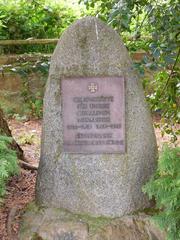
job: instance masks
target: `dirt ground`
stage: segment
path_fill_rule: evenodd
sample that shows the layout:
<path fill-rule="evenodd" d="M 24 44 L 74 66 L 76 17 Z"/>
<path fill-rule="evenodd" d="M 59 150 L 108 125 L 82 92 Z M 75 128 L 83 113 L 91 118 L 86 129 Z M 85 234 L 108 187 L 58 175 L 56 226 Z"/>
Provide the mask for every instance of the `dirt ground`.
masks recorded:
<path fill-rule="evenodd" d="M 3 202 L 0 202 L 0 240 L 16 240 L 19 227 L 20 216 L 27 204 L 33 200 L 35 195 L 35 191 L 36 171 L 30 171 L 22 169 L 21 170 L 20 174 L 11 178 L 8 184 L 7 189 L 7 193 L 5 198 Z M 25 158 L 31 165 L 38 166 L 40 153 L 40 147 L 41 125 L 41 120 L 36 120 L 24 122 L 14 120 L 10 120 L 9 123 L 13 136 L 20 145 L 24 151 Z M 159 129 L 155 129 L 156 136 L 159 149 L 161 149 L 163 142 L 169 142 L 169 137 L 165 135 L 162 137 Z"/>
<path fill-rule="evenodd" d="M 0 240 L 16 240 L 19 227 L 20 216 L 24 209 L 26 205 L 34 199 L 35 191 L 36 171 L 30 171 L 21 169 L 20 174 L 11 178 L 8 184 L 6 197 L 3 202 L 0 202 Z M 40 151 L 41 121 L 34 121 L 22 122 L 14 120 L 10 120 L 9 123 L 10 129 L 11 127 L 12 134 L 15 139 L 20 145 L 24 151 L 24 155 L 28 163 L 35 166 L 38 166 Z"/>

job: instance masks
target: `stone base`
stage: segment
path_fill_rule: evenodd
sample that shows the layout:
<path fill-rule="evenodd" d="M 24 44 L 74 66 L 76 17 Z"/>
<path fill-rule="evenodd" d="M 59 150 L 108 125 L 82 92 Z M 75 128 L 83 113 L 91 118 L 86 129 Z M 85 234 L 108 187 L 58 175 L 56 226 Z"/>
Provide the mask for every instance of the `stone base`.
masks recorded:
<path fill-rule="evenodd" d="M 99 217 L 97 218 L 85 215 L 79 215 L 73 214 L 65 210 L 52 208 L 38 208 L 32 203 L 28 208 L 22 219 L 22 223 L 20 229 L 19 240 L 165 240 L 165 234 L 158 229 L 150 220 L 149 216 L 142 213 L 137 215 L 125 216 L 121 218 L 112 219 Z"/>

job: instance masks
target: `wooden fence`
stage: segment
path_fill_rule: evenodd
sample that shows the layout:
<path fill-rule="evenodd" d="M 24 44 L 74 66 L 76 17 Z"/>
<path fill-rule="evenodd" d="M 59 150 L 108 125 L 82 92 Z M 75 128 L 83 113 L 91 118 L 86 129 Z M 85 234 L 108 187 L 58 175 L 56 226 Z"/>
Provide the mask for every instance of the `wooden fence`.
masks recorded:
<path fill-rule="evenodd" d="M 58 40 L 59 39 L 28 39 L 24 40 L 0 40 L 0 46 L 8 46 L 23 45 L 38 45 L 53 44 L 57 44 Z"/>
<path fill-rule="evenodd" d="M 28 39 L 24 40 L 0 40 L 0 47 L 9 46 L 28 45 L 42 45 L 51 44 L 56 45 L 58 41 L 58 39 Z M 24 58 L 30 61 L 32 60 L 32 61 L 44 56 L 50 57 L 52 55 L 50 54 L 36 54 L 32 53 L 34 54 L 13 54 L 1 55 L 0 58 L 0 64 L 10 64 L 15 62 L 19 60 L 17 59 Z M 147 53 L 143 51 L 137 51 L 139 52 L 132 53 L 131 56 L 134 59 L 132 60 L 138 61 L 142 60 L 142 59 Z M 128 39 L 129 40 L 133 40 L 130 36 Z"/>

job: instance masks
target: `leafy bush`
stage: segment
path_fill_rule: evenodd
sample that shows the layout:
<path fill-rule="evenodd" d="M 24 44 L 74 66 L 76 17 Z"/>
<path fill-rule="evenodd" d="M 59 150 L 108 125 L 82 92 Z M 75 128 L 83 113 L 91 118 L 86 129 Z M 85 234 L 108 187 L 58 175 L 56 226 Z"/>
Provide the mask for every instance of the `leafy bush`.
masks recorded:
<path fill-rule="evenodd" d="M 157 171 L 154 177 L 147 183 L 143 189 L 144 192 L 148 194 L 151 199 L 155 197 L 157 208 L 160 209 L 159 214 L 154 216 L 153 219 L 157 222 L 160 227 L 167 231 L 167 240 L 176 240 L 180 239 L 180 147 L 172 148 L 172 149 L 167 146 L 165 146 L 162 153 L 159 158 L 158 167 Z"/>
<path fill-rule="evenodd" d="M 48 2 L 44 0 L 36 0 L 28 1 L 24 0 L 10 1 L 12 0 L 6 1 L 0 0 L 0 39 L 11 39 L 9 40 L 17 39 L 40 38 L 38 39 L 47 38 L 58 38 L 62 33 L 77 17 L 76 13 L 74 12 L 72 8 L 66 6 L 61 3 L 56 4 Z M 43 51 L 48 52 L 52 52 L 55 46 L 18 46 L 7 48 L 3 48 L 5 53 L 11 52 L 20 53 L 31 51 L 31 52 L 36 51 L 42 52 Z"/>
<path fill-rule="evenodd" d="M 92 13 L 108 23 L 121 34 L 129 51 L 145 50 L 147 54 L 141 63 L 135 63 L 135 66 L 139 71 L 141 75 L 150 71 L 151 71 L 147 80 L 147 75 L 144 82 L 147 88 L 151 88 L 151 92 L 147 94 L 147 98 L 151 106 L 153 112 L 159 111 L 163 120 L 160 124 L 163 133 L 167 133 L 172 135 L 172 141 L 176 142 L 178 133 L 175 129 L 175 125 L 180 122 L 180 112 L 178 111 L 180 103 L 180 94 L 179 73 L 180 39 L 180 30 L 179 26 L 180 16 L 179 14 L 180 4 L 179 0 L 156 1 L 142 0 L 137 1 L 133 0 L 120 0 L 122 1 L 112 0 L 107 1 L 99 0 L 80 0 L 80 2 L 84 3 L 89 10 L 94 9 Z M 152 83 L 152 76 L 154 76 L 154 80 Z M 156 70 L 158 73 L 154 74 Z"/>
<path fill-rule="evenodd" d="M 19 171 L 17 160 L 16 152 L 15 151 L 10 149 L 9 146 L 11 144 L 12 140 L 10 137 L 4 136 L 1 135 L 0 138 L 0 197 L 2 197 L 5 193 L 5 189 L 6 183 L 8 179 L 11 175 L 17 174 Z"/>
<path fill-rule="evenodd" d="M 152 94 L 147 94 L 147 99 L 153 111 L 161 113 L 161 119 L 157 124 L 156 122 L 155 127 L 159 127 L 161 130 L 162 137 L 165 133 L 169 134 L 171 138 L 171 142 L 176 142 L 177 138 L 180 133 L 180 129 L 177 128 L 176 125 L 179 122 L 180 118 L 179 103 L 180 85 L 179 81 L 180 77 L 180 73 L 178 68 L 177 68 L 173 70 L 173 74 L 170 78 L 170 76 L 167 71 L 161 71 L 155 74 L 155 78 L 150 82 L 148 82 L 148 89 L 150 86 L 153 90 Z M 168 88 L 167 86 L 168 83 Z"/>

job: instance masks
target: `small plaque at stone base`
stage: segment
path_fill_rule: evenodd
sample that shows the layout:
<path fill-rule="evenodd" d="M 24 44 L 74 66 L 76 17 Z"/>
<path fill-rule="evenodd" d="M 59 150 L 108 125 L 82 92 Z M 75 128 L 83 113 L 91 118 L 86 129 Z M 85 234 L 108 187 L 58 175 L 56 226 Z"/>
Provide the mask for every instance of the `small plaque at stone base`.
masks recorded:
<path fill-rule="evenodd" d="M 124 82 L 124 77 L 92 77 L 90 78 L 71 78 L 62 80 L 63 114 L 63 148 L 64 152 L 73 153 L 125 153 L 125 105 Z"/>

